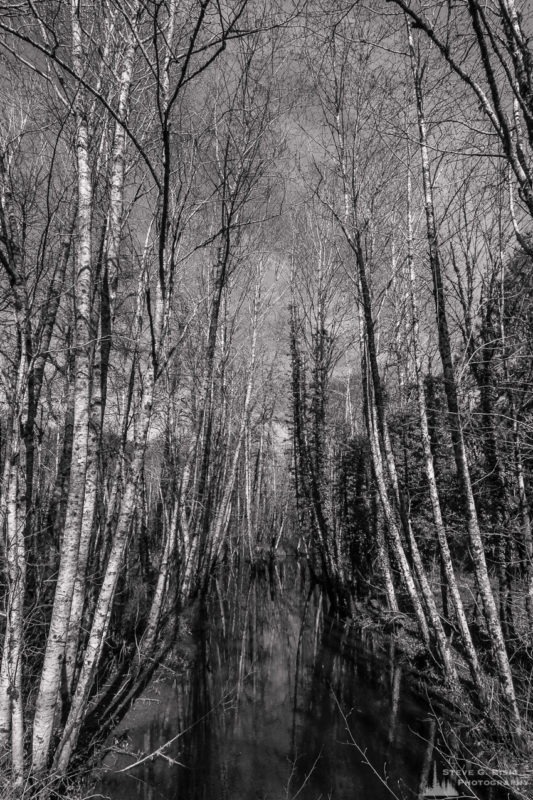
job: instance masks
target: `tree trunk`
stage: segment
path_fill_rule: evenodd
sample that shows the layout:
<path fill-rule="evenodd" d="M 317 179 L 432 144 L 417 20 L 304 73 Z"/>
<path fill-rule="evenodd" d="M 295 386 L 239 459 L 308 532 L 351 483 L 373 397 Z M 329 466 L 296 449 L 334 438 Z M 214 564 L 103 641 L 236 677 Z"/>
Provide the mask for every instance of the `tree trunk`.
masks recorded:
<path fill-rule="evenodd" d="M 379 436 L 377 417 L 377 410 L 371 370 L 369 369 L 367 355 L 368 329 L 365 324 L 368 318 L 368 308 L 364 314 L 364 322 L 360 316 L 359 325 L 359 334 L 361 354 L 361 368 L 363 379 L 367 430 L 369 439 L 372 467 L 380 501 L 384 516 L 384 522 L 386 530 L 386 541 L 391 548 L 401 572 L 402 578 L 413 608 L 423 642 L 429 649 L 430 641 L 430 635 L 426 616 L 420 600 L 405 552 L 393 510 L 389 500 Z M 383 565 L 387 563 L 384 558 Z M 389 602 L 393 601 L 391 595 Z"/>
<path fill-rule="evenodd" d="M 92 189 L 89 159 L 89 134 L 85 91 L 79 86 L 75 102 L 76 142 L 78 185 L 78 234 L 76 258 L 75 308 L 76 329 L 75 333 L 74 420 L 72 459 L 65 523 L 61 544 L 59 569 L 50 626 L 35 711 L 33 728 L 32 769 L 35 774 L 42 773 L 48 765 L 48 756 L 58 701 L 58 695 L 63 668 L 73 596 L 78 569 L 79 544 L 82 528 L 87 464 L 89 456 L 88 435 L 92 369 L 91 358 L 91 323 L 92 263 L 91 245 Z M 73 63 L 78 73 L 82 75 L 84 66 L 81 25 L 77 0 L 72 0 L 71 18 Z"/>
<path fill-rule="evenodd" d="M 76 745 L 86 711 L 89 698 L 109 624 L 114 595 L 123 564 L 124 555 L 136 506 L 138 484 L 142 472 L 147 436 L 151 419 L 153 396 L 153 383 L 147 381 L 143 400 L 142 419 L 140 423 L 134 458 L 122 500 L 116 529 L 98 599 L 79 677 L 73 697 L 69 714 L 54 759 L 53 766 L 60 775 L 64 775 Z"/>
<path fill-rule="evenodd" d="M 442 515 L 435 471 L 427 413 L 419 343 L 419 315 L 416 297 L 415 276 L 412 249 L 411 194 L 411 180 L 408 174 L 408 280 L 411 310 L 412 340 L 417 391 L 419 423 L 424 457 L 424 466 L 429 490 L 432 512 L 439 545 L 441 567 L 452 601 L 462 642 L 474 683 L 478 691 L 480 698 L 484 699 L 484 689 L 481 669 L 473 641 L 469 630 L 464 608 L 457 583 L 446 531 Z"/>
<path fill-rule="evenodd" d="M 99 449 L 101 445 L 101 431 L 107 393 L 107 379 L 109 355 L 111 346 L 111 318 L 113 298 L 109 297 L 109 282 L 116 288 L 123 208 L 124 178 L 124 160 L 126 145 L 126 136 L 123 126 L 117 122 L 115 126 L 112 154 L 110 204 L 105 234 L 104 263 L 100 300 L 95 301 L 99 312 L 94 313 L 93 329 L 101 331 L 96 343 L 100 345 L 100 353 L 95 348 L 95 362 L 93 370 L 88 432 L 88 439 L 83 516 L 81 528 L 77 571 L 71 607 L 65 659 L 66 682 L 69 700 L 73 688 L 79 644 L 81 623 L 86 592 L 86 573 L 97 502 L 99 481 Z M 129 31 L 122 71 L 118 111 L 120 120 L 127 119 L 135 49 L 135 27 Z M 133 9 L 134 24 L 138 6 L 137 2 Z"/>
<path fill-rule="evenodd" d="M 387 530 L 388 540 L 401 571 L 403 581 L 407 591 L 416 617 L 423 642 L 429 649 L 430 643 L 430 634 L 424 609 L 420 600 L 406 555 L 402 543 L 400 534 L 388 496 L 383 463 L 376 426 L 376 412 L 370 404 L 371 417 L 368 424 L 368 430 L 371 449 L 372 465 L 381 504 L 384 514 L 384 519 Z"/>
<path fill-rule="evenodd" d="M 503 696 L 517 734 L 521 733 L 522 723 L 518 709 L 510 664 L 488 573 L 482 536 L 479 527 L 466 453 L 458 401 L 445 302 L 446 298 L 444 288 L 435 218 L 429 161 L 426 126 L 423 110 L 422 86 L 411 33 L 409 29 L 409 41 L 416 95 L 418 123 L 422 161 L 422 172 L 427 231 L 438 332 L 438 339 L 450 425 L 458 478 L 462 493 L 475 573 L 482 601 L 484 614 L 491 641 Z"/>

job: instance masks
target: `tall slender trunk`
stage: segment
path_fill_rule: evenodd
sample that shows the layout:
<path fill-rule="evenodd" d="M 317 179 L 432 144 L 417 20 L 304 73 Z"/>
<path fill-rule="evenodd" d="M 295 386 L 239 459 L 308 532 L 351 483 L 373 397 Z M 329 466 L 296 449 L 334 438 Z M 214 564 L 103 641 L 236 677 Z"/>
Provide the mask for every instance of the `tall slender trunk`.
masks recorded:
<path fill-rule="evenodd" d="M 84 653 L 84 659 L 62 735 L 54 756 L 53 765 L 59 775 L 64 775 L 76 746 L 85 715 L 108 628 L 116 589 L 123 565 L 124 556 L 138 499 L 138 488 L 144 465 L 147 439 L 152 416 L 156 371 L 156 366 L 162 351 L 163 335 L 164 304 L 158 284 L 155 301 L 153 323 L 154 341 L 157 345 L 154 361 L 146 372 L 140 406 L 139 418 L 135 427 L 134 452 L 119 502 L 118 516 L 103 578 L 93 614 L 91 627 Z M 135 346 L 133 370 L 135 371 L 142 328 L 142 311 L 145 299 L 147 282 L 147 267 L 143 260 L 137 291 L 137 309 L 133 333 Z M 128 430 L 129 402 L 124 409 L 124 432 Z M 126 446 L 127 438 L 125 432 L 122 447 Z"/>
<path fill-rule="evenodd" d="M 418 594 L 409 563 L 407 559 L 393 509 L 390 503 L 380 441 L 377 404 L 375 396 L 372 371 L 369 366 L 368 347 L 369 330 L 366 324 L 368 317 L 368 308 L 359 320 L 359 336 L 361 355 L 361 367 L 365 400 L 366 424 L 369 441 L 372 467 L 381 507 L 383 511 L 386 534 L 386 542 L 389 546 L 400 569 L 402 578 L 413 608 L 423 642 L 428 648 L 430 644 L 430 634 L 425 613 Z M 387 560 L 385 552 L 382 565 L 386 569 Z M 389 602 L 394 603 L 392 592 L 389 597 Z"/>
<path fill-rule="evenodd" d="M 533 639 L 533 540 L 529 501 L 527 496 L 522 453 L 521 441 L 518 420 L 514 403 L 512 400 L 511 407 L 514 465 L 515 476 L 518 490 L 519 507 L 522 526 L 522 535 L 525 547 L 525 557 L 526 601 L 526 610 L 529 624 L 530 638 Z"/>
<path fill-rule="evenodd" d="M 355 241 L 355 253 L 357 262 L 365 333 L 363 344 L 366 348 L 368 361 L 368 405 L 372 422 L 369 432 L 374 472 L 389 533 L 418 622 L 425 644 L 430 645 L 430 633 L 427 620 L 413 578 L 396 522 L 394 512 L 389 499 L 384 471 L 386 470 L 391 482 L 395 501 L 409 546 L 425 607 L 443 659 L 447 679 L 453 681 L 455 674 L 455 668 L 425 571 L 399 489 L 394 458 L 385 413 L 385 402 L 379 372 L 371 294 L 367 272 L 367 268 L 358 231 Z"/>
<path fill-rule="evenodd" d="M 424 457 L 424 467 L 429 490 L 432 511 L 441 557 L 441 566 L 452 601 L 462 642 L 466 655 L 473 680 L 481 698 L 485 696 L 481 669 L 473 641 L 471 636 L 457 582 L 442 513 L 436 477 L 427 412 L 419 342 L 419 314 L 416 294 L 414 264 L 412 249 L 413 233 L 412 235 L 411 178 L 408 174 L 408 260 L 407 267 L 411 312 L 412 342 L 417 391 L 419 423 Z"/>
<path fill-rule="evenodd" d="M 426 610 L 431 632 L 436 640 L 437 647 L 441 657 L 446 681 L 452 685 L 457 682 L 457 677 L 450 646 L 447 640 L 436 605 L 434 596 L 428 580 L 426 572 L 413 530 L 410 516 L 404 496 L 398 480 L 395 459 L 390 439 L 387 420 L 384 415 L 383 424 L 383 446 L 386 456 L 387 471 L 393 491 L 393 495 L 405 537 L 407 542 L 412 563 L 420 591 L 422 601 Z"/>
<path fill-rule="evenodd" d="M 502 253 L 500 258 L 502 270 L 501 277 L 501 295 L 499 305 L 499 323 L 501 343 L 503 358 L 503 369 L 504 381 L 509 388 L 507 394 L 512 434 L 512 446 L 513 470 L 518 498 L 518 505 L 521 523 L 521 540 L 519 548 L 525 554 L 524 563 L 521 571 L 526 583 L 526 591 L 525 602 L 530 638 L 533 642 L 533 537 L 529 503 L 523 464 L 520 423 L 518 416 L 513 388 L 511 386 L 511 378 L 509 368 L 509 357 L 505 321 L 506 317 L 505 300 L 505 264 Z M 510 198 L 512 215 L 514 216 L 511 190 Z"/>
<path fill-rule="evenodd" d="M 140 428 L 136 452 L 122 500 L 117 526 L 93 617 L 93 621 L 84 654 L 84 660 L 73 697 L 69 714 L 54 759 L 53 766 L 61 776 L 65 773 L 78 739 L 109 624 L 113 600 L 123 564 L 123 560 L 136 506 L 138 486 L 143 466 L 145 447 L 151 416 L 153 386 L 149 388 L 143 399 L 143 418 Z"/>
<path fill-rule="evenodd" d="M 7 628 L 6 632 L 8 656 L 8 670 L 10 686 L 11 726 L 11 756 L 13 788 L 17 794 L 22 791 L 24 783 L 24 727 L 22 683 L 24 599 L 26 570 L 26 560 L 24 536 L 24 523 L 19 519 L 18 474 L 18 456 L 12 463 L 12 469 L 10 478 L 7 523 L 7 534 L 9 597 Z"/>
<path fill-rule="evenodd" d="M 412 527 L 411 519 L 398 480 L 394 455 L 391 445 L 387 422 L 384 417 L 384 448 L 386 455 L 387 470 L 393 491 L 396 506 L 408 546 L 414 570 L 420 590 L 421 598 L 426 610 L 431 632 L 435 639 L 444 669 L 445 680 L 452 686 L 457 683 L 457 676 L 450 646 L 447 640 L 437 608 L 435 600 Z"/>
<path fill-rule="evenodd" d="M 429 161 L 426 125 L 423 109 L 422 85 L 419 68 L 415 53 L 412 34 L 409 28 L 409 41 L 416 98 L 418 124 L 422 162 L 422 173 L 429 254 L 433 280 L 433 287 L 438 333 L 439 350 L 442 364 L 447 405 L 458 478 L 462 493 L 474 568 L 501 686 L 502 694 L 517 733 L 521 733 L 522 723 L 518 708 L 511 669 L 488 572 L 482 536 L 479 526 L 472 488 L 463 433 L 453 363 L 445 302 L 446 298 L 444 287 L 435 216 Z"/>
<path fill-rule="evenodd" d="M 92 239 L 91 232 L 92 204 L 92 188 L 89 158 L 89 133 L 85 92 L 78 86 L 74 110 L 75 117 L 78 190 L 78 234 L 76 258 L 75 303 L 75 356 L 73 445 L 68 498 L 60 554 L 60 561 L 51 620 L 35 711 L 33 727 L 32 769 L 35 774 L 42 773 L 48 765 L 48 757 L 55 717 L 58 707 L 58 693 L 63 672 L 72 601 L 78 568 L 79 543 L 82 530 L 88 450 L 88 438 L 92 367 L 91 356 Z M 83 73 L 84 64 L 80 12 L 77 0 L 72 0 L 71 16 L 73 65 L 79 74 Z"/>
<path fill-rule="evenodd" d="M 19 476 L 22 451 L 21 416 L 24 406 L 24 398 L 27 374 L 27 368 L 24 347 L 21 349 L 15 396 L 18 400 L 13 410 L 12 429 L 7 463 L 9 467 L 7 485 L 3 488 L 6 493 L 5 524 L 6 537 L 7 595 L 5 641 L 1 668 L 0 685 L 3 691 L 0 697 L 2 716 L 0 720 L 5 745 L 9 729 L 11 732 L 11 779 L 16 795 L 22 791 L 24 782 L 24 724 L 22 686 L 24 605 L 26 582 L 26 552 L 24 534 L 25 525 L 19 514 Z"/>
<path fill-rule="evenodd" d="M 248 548 L 248 555 L 253 562 L 254 552 L 253 544 L 254 538 L 253 534 L 252 501 L 251 459 L 251 439 L 250 432 L 248 429 L 245 434 L 244 449 L 244 483 L 245 505 L 246 533 L 246 541 Z"/>
<path fill-rule="evenodd" d="M 166 324 L 170 295 L 164 293 L 159 272 L 152 311 L 152 359 L 145 373 L 139 411 L 135 414 L 133 454 L 119 502 L 118 515 L 105 570 L 95 607 L 85 650 L 83 663 L 73 695 L 69 713 L 52 763 L 59 775 L 64 775 L 76 746 L 85 715 L 108 628 L 117 584 L 123 567 L 125 553 L 138 500 L 138 489 L 143 471 L 149 430 L 152 418 L 154 395 L 160 362 L 164 354 Z M 132 336 L 134 347 L 132 377 L 137 367 L 143 326 L 142 319 L 148 284 L 148 239 L 151 229 L 151 224 L 148 229 L 147 237 L 137 289 L 136 312 Z M 126 448 L 128 423 L 130 408 L 128 402 L 124 410 L 122 448 Z"/>
<path fill-rule="evenodd" d="M 79 646 L 81 623 L 86 593 L 86 574 L 97 503 L 99 482 L 99 450 L 101 443 L 102 423 L 106 405 L 108 364 L 111 345 L 111 321 L 113 298 L 110 294 L 109 282 L 112 296 L 118 279 L 118 264 L 123 208 L 124 180 L 124 162 L 126 146 L 126 132 L 118 121 L 115 126 L 112 156 L 110 203 L 105 236 L 103 274 L 101 278 L 100 297 L 95 300 L 98 311 L 94 313 L 93 329 L 101 334 L 95 338 L 100 347 L 99 352 L 95 349 L 88 431 L 88 439 L 83 516 L 81 526 L 77 571 L 71 607 L 65 659 L 66 687 L 69 699 L 72 691 Z M 127 119 L 135 50 L 135 27 L 129 33 L 122 69 L 118 110 L 120 121 Z M 136 22 L 135 15 L 138 7 L 136 2 L 133 11 L 133 26 Z"/>
<path fill-rule="evenodd" d="M 5 460 L 0 495 L 0 532 L 5 541 L 6 615 L 3 652 L 0 668 L 0 748 L 6 746 L 11 732 L 11 779 L 15 794 L 21 794 L 24 784 L 24 714 L 23 699 L 24 605 L 26 590 L 26 552 L 25 535 L 27 516 L 20 516 L 20 505 L 24 500 L 19 491 L 20 476 L 24 468 L 25 444 L 22 433 L 28 417 L 28 378 L 32 347 L 32 327 L 20 231 L 7 172 L 5 153 L 0 150 L 0 219 L 3 249 L 1 262 L 6 271 L 13 300 L 16 332 L 16 347 L 13 359 L 16 368 L 12 393 L 9 397 L 10 411 L 4 455 Z"/>
<path fill-rule="evenodd" d="M 6 270 L 13 299 L 16 331 L 16 348 L 13 359 L 16 366 L 13 389 L 10 398 L 10 414 L 8 420 L 0 498 L 0 532 L 5 550 L 2 546 L 4 561 L 3 570 L 6 584 L 4 644 L 0 669 L 0 748 L 6 746 L 11 732 L 11 756 L 12 776 L 18 792 L 22 786 L 23 774 L 23 748 L 24 734 L 22 710 L 22 668 L 24 603 L 26 588 L 26 561 L 24 532 L 25 520 L 19 519 L 19 481 L 24 455 L 22 432 L 27 416 L 27 399 L 29 360 L 31 349 L 31 330 L 30 313 L 17 219 L 11 194 L 4 153 L 0 151 L 0 221 L 3 234 L 2 242 L 7 251 L 7 258 L 2 252 L 2 264 Z"/>
<path fill-rule="evenodd" d="M 429 649 L 430 643 L 430 634 L 427 620 L 404 549 L 400 533 L 388 495 L 383 460 L 381 452 L 377 428 L 377 411 L 371 399 L 369 406 L 370 417 L 368 424 L 372 465 L 381 504 L 383 510 L 388 540 L 400 569 L 403 581 L 408 594 L 416 617 L 423 642 Z"/>

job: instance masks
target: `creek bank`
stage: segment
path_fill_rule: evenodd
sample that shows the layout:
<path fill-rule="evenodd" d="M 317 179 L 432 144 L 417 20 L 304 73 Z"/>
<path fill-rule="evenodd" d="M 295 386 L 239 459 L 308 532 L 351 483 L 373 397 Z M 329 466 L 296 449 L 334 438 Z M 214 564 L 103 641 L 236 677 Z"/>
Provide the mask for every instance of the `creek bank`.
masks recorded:
<path fill-rule="evenodd" d="M 452 746 L 448 756 L 453 767 L 450 772 L 457 777 L 480 771 L 499 776 L 501 783 L 514 797 L 521 800 L 533 798 L 532 736 L 516 741 L 507 727 L 500 709 L 501 727 L 496 722 L 498 715 L 492 707 L 490 717 L 473 699 L 474 688 L 470 678 L 467 665 L 459 652 L 455 651 L 457 670 L 461 684 L 451 690 L 445 684 L 437 663 L 433 663 L 418 635 L 415 624 L 407 615 L 357 603 L 355 619 L 343 620 L 332 616 L 325 619 L 324 637 L 332 649 L 336 649 L 348 660 L 355 664 L 366 661 L 375 666 L 376 662 L 387 661 L 401 668 L 402 680 L 413 697 L 429 704 L 445 740 Z M 512 786 L 516 775 L 521 775 L 522 781 L 519 787 Z"/>

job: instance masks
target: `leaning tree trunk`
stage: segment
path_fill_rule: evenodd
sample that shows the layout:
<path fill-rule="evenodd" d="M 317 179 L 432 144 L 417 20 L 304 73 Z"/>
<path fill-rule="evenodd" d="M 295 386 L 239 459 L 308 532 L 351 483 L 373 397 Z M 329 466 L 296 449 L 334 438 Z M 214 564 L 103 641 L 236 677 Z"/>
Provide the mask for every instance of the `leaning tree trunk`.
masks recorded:
<path fill-rule="evenodd" d="M 78 570 L 78 558 L 84 506 L 86 473 L 88 458 L 88 436 L 92 365 L 91 360 L 91 323 L 92 264 L 91 243 L 92 189 L 89 156 L 89 132 L 87 119 L 88 105 L 83 87 L 79 87 L 76 94 L 75 111 L 78 188 L 78 234 L 76 258 L 75 307 L 75 337 L 74 416 L 73 445 L 66 515 L 61 544 L 59 569 L 52 613 L 35 712 L 33 730 L 32 769 L 35 774 L 42 774 L 48 766 L 48 758 L 55 717 L 58 710 L 58 699 L 70 619 L 72 599 Z M 77 3 L 73 0 L 71 15 L 73 64 L 80 75 L 83 71 L 82 31 Z"/>
<path fill-rule="evenodd" d="M 423 642 L 429 649 L 430 643 L 430 633 L 424 609 L 418 593 L 402 542 L 399 528 L 396 521 L 394 511 L 389 499 L 382 456 L 379 441 L 376 422 L 376 410 L 370 405 L 371 417 L 368 422 L 368 430 L 370 442 L 372 465 L 380 500 L 384 515 L 384 519 L 387 531 L 387 538 L 395 558 L 400 568 L 403 581 L 407 591 L 416 617 Z"/>
<path fill-rule="evenodd" d="M 85 480 L 85 493 L 79 545 L 77 571 L 71 607 L 65 659 L 67 691 L 70 698 L 74 682 L 80 641 L 80 634 L 86 591 L 86 574 L 99 490 L 99 455 L 103 419 L 106 404 L 108 364 L 111 342 L 111 306 L 112 300 L 109 296 L 109 282 L 116 286 L 123 210 L 124 180 L 124 162 L 126 147 L 126 136 L 122 123 L 116 122 L 111 160 L 110 193 L 109 209 L 105 232 L 103 275 L 98 283 L 100 298 L 96 298 L 92 326 L 94 333 L 99 329 L 100 336 L 96 336 L 95 362 L 93 369 L 88 431 L 88 456 Z M 118 109 L 118 116 L 121 121 L 127 119 L 136 43 L 134 26 L 132 27 L 126 46 L 122 71 Z M 137 9 L 133 8 L 133 26 Z"/>
<path fill-rule="evenodd" d="M 14 413 L 10 452 L 8 457 L 10 466 L 7 487 L 6 531 L 7 593 L 6 623 L 2 667 L 1 686 L 6 689 L 7 699 L 7 720 L 2 722 L 3 731 L 11 728 L 11 779 L 14 791 L 18 794 L 22 791 L 24 782 L 24 726 L 22 684 L 24 610 L 26 578 L 26 554 L 24 534 L 24 524 L 19 515 L 19 460 L 21 455 L 22 445 L 20 430 L 21 420 L 19 413 L 20 408 L 15 408 Z M 17 387 L 24 394 L 20 379 L 25 377 L 26 370 L 23 358 L 20 365 Z"/>
<path fill-rule="evenodd" d="M 369 432 L 372 448 L 373 467 L 389 532 L 418 621 L 425 643 L 429 645 L 428 619 L 443 662 L 446 681 L 452 684 L 456 681 L 456 673 L 450 648 L 440 619 L 418 547 L 399 487 L 385 411 L 385 404 L 378 364 L 371 295 L 365 260 L 359 236 L 354 240 L 366 337 L 365 343 L 368 355 L 369 376 L 367 381 L 372 387 L 368 390 L 370 418 L 374 418 L 376 423 Z M 412 577 L 387 491 L 383 472 L 385 468 L 391 483 L 395 502 L 409 547 L 424 606 L 427 612 L 426 618 Z M 377 448 L 373 441 L 374 432 L 377 436 Z M 385 466 L 383 462 L 382 450 L 385 457 Z"/>
<path fill-rule="evenodd" d="M 438 332 L 438 339 L 453 447 L 458 478 L 462 494 L 474 568 L 483 607 L 484 615 L 491 641 L 503 697 L 509 711 L 512 722 L 519 735 L 522 729 L 522 722 L 517 703 L 512 673 L 488 572 L 483 541 L 479 525 L 472 488 L 460 413 L 445 303 L 446 299 L 443 281 L 432 191 L 426 125 L 423 109 L 422 85 L 419 66 L 415 55 L 412 34 L 409 28 L 409 42 L 416 97 L 418 124 L 422 162 L 422 172 L 428 243 Z"/>
<path fill-rule="evenodd" d="M 26 571 L 25 520 L 20 518 L 19 482 L 24 454 L 22 431 L 27 418 L 27 407 L 29 360 L 31 349 L 31 327 L 29 302 L 22 255 L 20 233 L 11 192 L 5 154 L 0 151 L 0 226 L 3 233 L 1 240 L 0 261 L 7 274 L 13 301 L 17 344 L 13 359 L 16 366 L 12 393 L 9 397 L 10 409 L 5 447 L 0 499 L 0 532 L 5 543 L 3 550 L 6 590 L 5 622 L 2 658 L 0 668 L 0 748 L 6 747 L 11 733 L 11 776 L 15 791 L 20 792 L 23 786 L 24 772 L 24 730 L 22 684 L 24 613 L 24 604 L 26 588 Z"/>
<path fill-rule="evenodd" d="M 412 342 L 416 380 L 419 422 L 424 458 L 424 467 L 428 484 L 432 511 L 441 557 L 441 563 L 444 576 L 452 601 L 461 638 L 473 680 L 479 695 L 483 700 L 485 692 L 480 664 L 468 625 L 456 577 L 442 514 L 436 477 L 427 412 L 419 342 L 419 315 L 415 287 L 415 280 L 412 245 L 411 196 L 411 178 L 408 174 L 408 280 L 411 311 Z"/>
<path fill-rule="evenodd" d="M 109 625 L 114 596 L 123 565 L 126 548 L 138 499 L 138 488 L 144 466 L 146 447 L 152 414 L 158 362 L 163 352 L 165 306 L 159 281 L 154 311 L 154 336 L 155 352 L 153 361 L 146 370 L 138 420 L 135 430 L 134 452 L 122 495 L 119 501 L 118 517 L 104 574 L 93 616 L 92 623 L 83 657 L 83 663 L 72 699 L 69 713 L 53 761 L 53 766 L 58 775 L 64 775 L 77 744 L 82 725 L 87 712 L 89 700 Z M 144 263 L 138 285 L 136 320 L 133 335 L 135 345 L 134 362 L 137 357 L 142 331 L 142 312 L 146 291 L 147 270 Z M 124 413 L 130 414 L 127 406 Z M 124 426 L 128 423 L 125 417 Z"/>
<path fill-rule="evenodd" d="M 529 503 L 523 461 L 520 424 L 509 369 L 509 353 L 507 341 L 505 322 L 506 313 L 504 308 L 505 296 L 505 275 L 502 270 L 501 285 L 502 294 L 499 306 L 499 319 L 500 335 L 503 357 L 503 369 L 504 381 L 508 388 L 507 394 L 512 435 L 512 457 L 514 478 L 516 486 L 521 525 L 521 536 L 518 545 L 524 556 L 523 566 L 521 571 L 526 583 L 526 592 L 525 603 L 528 622 L 530 640 L 533 641 L 533 537 Z M 512 206 L 512 191 L 510 197 Z"/>
<path fill-rule="evenodd" d="M 372 468 L 384 517 L 384 521 L 386 532 L 386 542 L 389 546 L 401 571 L 401 575 L 417 620 L 421 636 L 427 648 L 430 644 L 430 634 L 424 609 L 419 597 L 411 570 L 403 545 L 393 509 L 389 498 L 380 442 L 377 406 L 371 372 L 368 365 L 367 349 L 368 337 L 368 329 L 360 317 L 359 333 L 361 354 L 361 363 L 365 401 L 367 431 L 369 439 Z M 381 565 L 386 566 L 387 562 L 385 557 Z M 388 601 L 392 601 L 391 595 Z"/>

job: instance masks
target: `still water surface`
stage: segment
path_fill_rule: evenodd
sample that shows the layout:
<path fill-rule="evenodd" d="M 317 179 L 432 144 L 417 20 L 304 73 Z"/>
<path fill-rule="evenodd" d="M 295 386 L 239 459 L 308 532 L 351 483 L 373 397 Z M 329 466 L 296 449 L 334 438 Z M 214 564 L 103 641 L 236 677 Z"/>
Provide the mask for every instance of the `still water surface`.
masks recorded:
<path fill-rule="evenodd" d="M 413 694 L 392 650 L 388 657 L 375 655 L 368 640 L 348 649 L 341 646 L 343 633 L 324 618 L 322 601 L 317 593 L 306 599 L 305 583 L 297 563 L 287 562 L 264 578 L 251 579 L 249 575 L 235 574 L 216 584 L 204 622 L 184 646 L 190 663 L 176 677 L 170 669 L 149 687 L 120 726 L 104 764 L 106 770 L 96 792 L 113 800 L 365 800 L 478 797 L 487 800 L 505 800 L 509 795 L 495 785 L 499 782 L 478 765 L 461 763 L 463 783 L 453 780 L 459 765 L 446 749 L 440 721 L 434 717 L 428 704 Z M 159 751 L 152 759 L 146 755 Z"/>

